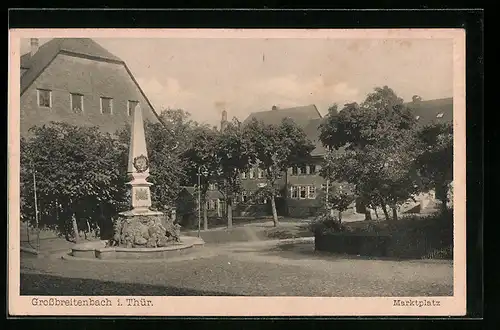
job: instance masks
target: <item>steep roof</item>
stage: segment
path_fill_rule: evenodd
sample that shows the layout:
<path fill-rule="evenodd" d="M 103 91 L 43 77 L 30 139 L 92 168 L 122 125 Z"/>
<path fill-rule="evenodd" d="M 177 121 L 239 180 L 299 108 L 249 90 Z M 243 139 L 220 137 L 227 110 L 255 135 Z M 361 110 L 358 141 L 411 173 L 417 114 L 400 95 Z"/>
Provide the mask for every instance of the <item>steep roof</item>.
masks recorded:
<path fill-rule="evenodd" d="M 293 120 L 298 125 L 304 127 L 311 120 L 320 118 L 322 117 L 315 105 L 311 103 L 311 105 L 280 109 L 257 112 L 252 113 L 245 119 L 244 124 L 250 122 L 254 118 L 267 124 L 278 124 L 285 118 L 289 118 Z"/>
<path fill-rule="evenodd" d="M 434 123 L 445 123 L 443 122 L 452 123 L 453 121 L 453 98 L 443 98 L 439 99 L 429 100 L 423 101 L 411 102 L 404 104 L 413 111 L 419 125 L 426 125 Z"/>
<path fill-rule="evenodd" d="M 69 55 L 73 55 L 86 57 L 97 60 L 120 63 L 125 64 L 122 60 L 108 51 L 93 40 L 89 38 L 55 38 L 40 46 L 37 52 L 32 56 L 28 53 L 21 56 L 21 68 L 29 69 L 21 78 L 21 95 L 26 90 L 43 71 L 52 61 L 58 54 L 63 53 Z"/>
<path fill-rule="evenodd" d="M 406 103 L 405 105 L 410 108 L 418 119 L 418 125 L 426 125 L 434 123 L 444 122 L 453 123 L 453 98 L 441 98 L 443 99 L 438 99 L 423 101 Z M 319 127 L 325 118 L 311 119 L 303 128 L 309 139 L 315 144 L 315 148 L 311 153 L 312 156 L 320 156 L 325 154 L 326 150 L 319 138 Z"/>
<path fill-rule="evenodd" d="M 115 63 L 123 65 L 153 112 L 156 118 L 160 121 L 158 114 L 131 72 L 124 61 L 107 50 L 92 39 L 88 38 L 54 38 L 39 47 L 38 51 L 32 56 L 28 53 L 21 56 L 21 69 L 28 69 L 21 77 L 21 96 L 28 88 L 49 65 L 55 59 L 58 54 L 63 54 L 78 57 L 82 57 L 94 60 Z"/>
<path fill-rule="evenodd" d="M 323 121 L 324 119 L 325 118 L 320 118 L 318 119 L 314 119 L 309 121 L 306 126 L 303 127 L 304 131 L 309 139 L 315 146 L 315 148 L 311 153 L 312 156 L 320 156 L 325 154 L 326 150 L 319 138 L 319 127 Z"/>

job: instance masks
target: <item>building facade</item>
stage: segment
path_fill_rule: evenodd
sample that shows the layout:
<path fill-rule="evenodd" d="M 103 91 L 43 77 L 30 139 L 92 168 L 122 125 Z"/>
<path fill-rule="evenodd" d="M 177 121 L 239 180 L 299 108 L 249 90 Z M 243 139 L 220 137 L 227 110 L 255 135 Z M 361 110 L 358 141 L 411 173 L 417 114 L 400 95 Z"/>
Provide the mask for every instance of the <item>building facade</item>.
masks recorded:
<path fill-rule="evenodd" d="M 285 118 L 291 118 L 302 128 L 315 147 L 311 154 L 311 159 L 308 164 L 292 167 L 284 174 L 281 184 L 282 188 L 282 194 L 277 201 L 278 214 L 292 217 L 303 218 L 312 217 L 318 214 L 325 200 L 327 189 L 327 182 L 319 173 L 326 150 L 319 139 L 319 127 L 324 119 L 313 104 L 308 106 L 283 109 L 274 108 L 270 111 L 264 111 L 251 114 L 244 122 L 248 122 L 254 118 L 261 120 L 268 124 L 276 124 Z M 412 102 L 405 104 L 412 110 L 419 126 L 439 122 L 453 123 L 453 99 L 451 98 L 423 101 L 418 97 L 414 97 Z M 246 173 L 241 174 L 244 195 L 251 196 L 266 182 L 259 169 L 255 168 Z M 416 210 L 421 210 L 434 200 L 433 192 L 416 196 L 417 202 L 404 205 L 401 211 Z M 360 201 L 356 202 L 345 212 L 364 215 L 366 210 Z M 270 214 L 270 208 L 260 208 L 261 212 Z M 330 189 L 334 189 L 336 184 L 328 183 Z M 373 217 L 377 215 L 375 210 L 371 210 Z M 260 205 L 259 199 L 256 199 L 255 204 Z"/>
<path fill-rule="evenodd" d="M 29 135 L 29 130 L 32 126 L 47 124 L 52 121 L 63 122 L 74 125 L 98 126 L 102 131 L 114 134 L 118 130 L 131 123 L 132 117 L 132 111 L 138 103 L 142 108 L 144 119 L 155 122 L 159 119 L 154 109 L 127 66 L 125 62 L 105 49 L 92 39 L 84 38 L 59 38 L 53 39 L 40 46 L 38 40 L 34 38 L 30 40 L 31 48 L 30 52 L 21 56 L 20 130 L 22 136 Z"/>

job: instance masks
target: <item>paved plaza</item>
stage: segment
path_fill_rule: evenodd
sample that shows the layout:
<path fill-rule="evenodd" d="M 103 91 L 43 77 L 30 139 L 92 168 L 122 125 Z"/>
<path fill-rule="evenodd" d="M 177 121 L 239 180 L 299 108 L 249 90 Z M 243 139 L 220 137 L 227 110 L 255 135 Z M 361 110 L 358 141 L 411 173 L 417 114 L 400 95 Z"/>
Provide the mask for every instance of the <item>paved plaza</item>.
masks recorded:
<path fill-rule="evenodd" d="M 342 256 L 315 252 L 312 237 L 288 242 L 275 240 L 222 244 L 208 244 L 190 255 L 163 260 L 113 261 L 62 259 L 61 252 L 38 257 L 25 253 L 21 254 L 21 295 L 209 295 L 286 296 L 447 296 L 453 295 L 453 270 L 451 261 L 415 260 L 411 261 L 385 260 Z"/>

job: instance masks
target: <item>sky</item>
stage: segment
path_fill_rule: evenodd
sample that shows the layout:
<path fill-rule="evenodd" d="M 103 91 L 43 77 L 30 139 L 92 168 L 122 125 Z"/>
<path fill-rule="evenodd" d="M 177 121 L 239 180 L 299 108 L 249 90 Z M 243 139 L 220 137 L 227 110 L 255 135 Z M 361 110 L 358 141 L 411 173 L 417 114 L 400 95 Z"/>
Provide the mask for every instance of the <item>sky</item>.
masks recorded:
<path fill-rule="evenodd" d="M 329 107 L 335 103 L 360 102 L 376 87 L 387 85 L 406 101 L 411 101 L 412 95 L 418 95 L 427 100 L 453 96 L 453 39 L 314 39 L 198 38 L 161 38 L 151 39 L 125 38 L 103 39 L 95 38 L 97 42 L 109 51 L 125 61 L 148 98 L 158 112 L 165 108 L 181 108 L 191 113 L 192 119 L 214 125 L 219 123 L 222 110 L 227 110 L 229 119 L 235 117 L 243 121 L 251 112 L 269 110 L 275 105 L 282 108 L 304 105 L 315 104 L 321 114 L 326 114 Z M 22 55 L 29 51 L 29 39 L 23 39 L 21 46 Z M 41 44 L 51 39 L 40 39 Z"/>

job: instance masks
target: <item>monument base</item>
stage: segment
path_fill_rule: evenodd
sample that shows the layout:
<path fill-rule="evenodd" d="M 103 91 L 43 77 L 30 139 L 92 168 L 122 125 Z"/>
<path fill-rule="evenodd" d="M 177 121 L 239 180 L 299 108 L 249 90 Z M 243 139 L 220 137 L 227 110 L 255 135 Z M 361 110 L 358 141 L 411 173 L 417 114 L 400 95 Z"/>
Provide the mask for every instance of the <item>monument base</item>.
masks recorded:
<path fill-rule="evenodd" d="M 122 212 L 114 222 L 114 235 L 112 239 L 108 241 L 107 247 L 143 248 L 152 248 L 165 247 L 174 243 L 180 243 L 180 226 L 176 224 L 161 212 L 148 210 L 133 210 Z"/>
<path fill-rule="evenodd" d="M 186 256 L 192 253 L 196 253 L 204 245 L 204 241 L 200 238 L 186 236 L 182 238 L 182 243 L 174 243 L 165 247 L 151 248 L 145 248 L 107 247 L 107 241 L 97 241 L 81 243 L 73 246 L 70 254 L 62 257 L 71 260 L 77 259 L 98 260 L 147 260 L 156 259 L 160 261 L 165 259 Z"/>
<path fill-rule="evenodd" d="M 140 210 L 134 209 L 132 210 L 127 211 L 123 212 L 120 212 L 119 215 L 125 217 L 144 216 L 159 216 L 163 215 L 163 213 L 158 211 L 153 211 L 148 209 L 144 210 Z"/>

